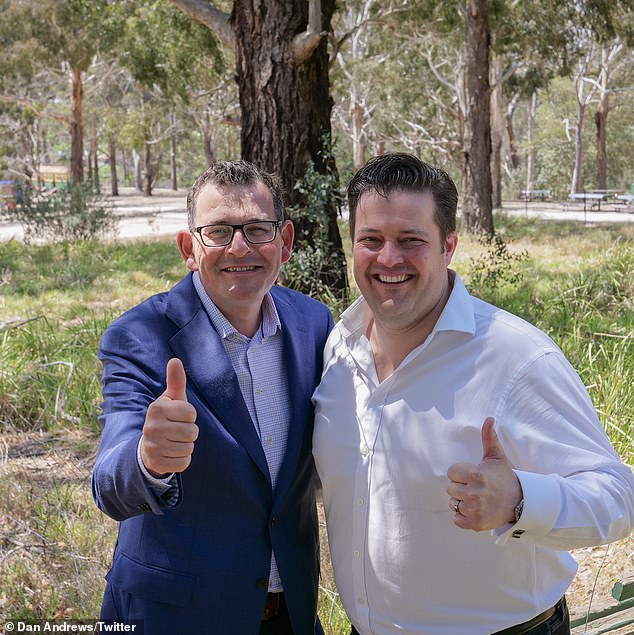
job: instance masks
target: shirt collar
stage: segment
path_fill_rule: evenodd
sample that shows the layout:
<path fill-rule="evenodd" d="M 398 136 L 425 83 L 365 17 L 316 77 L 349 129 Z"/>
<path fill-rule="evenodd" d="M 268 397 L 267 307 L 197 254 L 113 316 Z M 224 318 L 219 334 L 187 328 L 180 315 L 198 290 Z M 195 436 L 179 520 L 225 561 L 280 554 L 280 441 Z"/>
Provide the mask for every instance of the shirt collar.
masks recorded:
<path fill-rule="evenodd" d="M 197 270 L 192 277 L 194 286 L 209 317 L 215 330 L 217 331 L 221 338 L 225 339 L 236 334 L 243 336 L 235 328 L 224 315 L 206 292 Z M 262 339 L 274 335 L 277 331 L 282 329 L 281 322 L 274 302 L 269 292 L 263 298 L 261 314 L 262 318 L 260 328 Z"/>
<path fill-rule="evenodd" d="M 458 273 L 452 270 L 448 270 L 448 274 L 453 283 L 453 287 L 448 300 L 431 334 L 441 331 L 455 331 L 475 334 L 475 318 L 472 300 Z M 369 322 L 371 318 L 371 312 L 367 303 L 364 298 L 360 297 L 341 314 L 341 327 L 344 337 L 361 334 L 365 334 Z"/>

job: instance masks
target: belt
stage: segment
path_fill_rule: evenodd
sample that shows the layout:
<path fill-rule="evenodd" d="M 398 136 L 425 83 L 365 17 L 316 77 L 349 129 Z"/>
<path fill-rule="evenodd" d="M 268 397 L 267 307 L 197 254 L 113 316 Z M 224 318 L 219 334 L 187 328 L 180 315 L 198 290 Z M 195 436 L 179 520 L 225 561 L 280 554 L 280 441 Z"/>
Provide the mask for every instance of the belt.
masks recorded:
<path fill-rule="evenodd" d="M 558 610 L 563 609 L 565 600 L 563 597 L 558 603 L 530 620 L 520 624 L 515 625 L 497 632 L 491 635 L 521 635 L 542 624 L 552 617 Z"/>
<path fill-rule="evenodd" d="M 268 621 L 275 618 L 284 604 L 284 595 L 281 591 L 280 593 L 268 593 L 263 610 L 262 621 Z"/>

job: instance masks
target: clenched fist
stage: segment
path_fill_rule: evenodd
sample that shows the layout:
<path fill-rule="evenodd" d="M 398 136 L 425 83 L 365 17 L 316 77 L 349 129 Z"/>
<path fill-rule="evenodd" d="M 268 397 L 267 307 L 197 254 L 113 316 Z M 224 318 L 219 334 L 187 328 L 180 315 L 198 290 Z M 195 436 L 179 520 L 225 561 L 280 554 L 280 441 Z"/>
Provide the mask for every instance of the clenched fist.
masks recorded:
<path fill-rule="evenodd" d="M 189 466 L 199 430 L 195 423 L 197 414 L 195 408 L 187 402 L 186 389 L 186 376 L 182 362 L 177 358 L 171 358 L 166 367 L 166 391 L 149 406 L 144 424 L 141 445 L 141 458 L 145 467 L 151 475 L 160 478 L 175 472 L 183 472 Z"/>

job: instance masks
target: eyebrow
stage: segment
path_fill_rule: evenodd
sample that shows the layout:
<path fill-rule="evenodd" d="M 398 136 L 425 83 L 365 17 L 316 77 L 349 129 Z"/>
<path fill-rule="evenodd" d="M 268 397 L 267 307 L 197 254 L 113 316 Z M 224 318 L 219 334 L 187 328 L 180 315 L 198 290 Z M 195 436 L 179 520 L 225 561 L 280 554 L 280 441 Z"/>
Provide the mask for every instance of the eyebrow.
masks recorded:
<path fill-rule="evenodd" d="M 425 237 L 427 237 L 431 234 L 423 229 L 417 228 L 410 228 L 399 231 L 399 235 L 409 235 L 413 234 Z M 358 230 L 359 232 L 368 233 L 382 233 L 381 230 L 370 227 L 359 227 Z"/>

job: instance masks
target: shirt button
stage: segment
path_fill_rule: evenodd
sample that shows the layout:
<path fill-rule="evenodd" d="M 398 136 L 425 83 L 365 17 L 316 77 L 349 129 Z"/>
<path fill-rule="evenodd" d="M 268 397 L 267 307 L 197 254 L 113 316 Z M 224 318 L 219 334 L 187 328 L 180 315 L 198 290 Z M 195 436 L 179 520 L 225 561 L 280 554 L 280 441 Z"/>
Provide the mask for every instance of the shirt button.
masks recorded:
<path fill-rule="evenodd" d="M 357 549 L 355 549 L 353 553 L 355 557 L 359 557 L 360 555 L 360 551 Z"/>
<path fill-rule="evenodd" d="M 357 603 L 361 605 L 364 605 L 365 603 L 365 598 L 361 597 L 360 596 L 357 600 Z"/>
<path fill-rule="evenodd" d="M 360 498 L 357 500 L 357 504 L 360 506 L 363 506 L 365 501 L 364 502 L 364 498 Z"/>
<path fill-rule="evenodd" d="M 361 453 L 364 457 L 368 455 L 370 451 L 368 447 L 365 444 L 361 449 Z"/>

